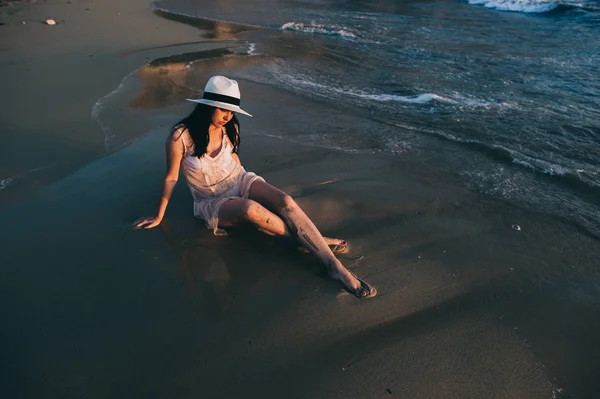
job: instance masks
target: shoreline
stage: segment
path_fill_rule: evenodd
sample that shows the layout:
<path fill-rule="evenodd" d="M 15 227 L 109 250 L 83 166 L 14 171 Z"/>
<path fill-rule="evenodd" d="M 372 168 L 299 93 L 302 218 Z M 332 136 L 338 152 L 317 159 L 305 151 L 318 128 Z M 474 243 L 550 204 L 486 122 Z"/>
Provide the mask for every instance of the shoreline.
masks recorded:
<path fill-rule="evenodd" d="M 1 139 L 12 143 L 0 150 L 0 180 L 4 182 L 0 198 L 2 204 L 12 203 L 36 191 L 39 187 L 68 175 L 87 163 L 106 154 L 103 133 L 90 114 L 95 103 L 107 94 L 107 88 L 117 88 L 123 77 L 135 71 L 160 52 L 165 54 L 165 46 L 175 45 L 174 51 L 188 43 L 196 41 L 202 32 L 182 24 L 175 24 L 156 15 L 151 11 L 150 2 L 140 0 L 123 4 L 116 2 L 80 3 L 50 0 L 28 4 L 23 2 L 0 8 L 1 35 L 0 46 L 6 55 L 0 66 L 5 88 L 0 94 L 0 123 Z M 50 18 L 57 20 L 56 26 L 48 26 L 43 21 Z M 28 117 L 26 112 L 34 113 L 36 118 Z M 32 142 L 44 143 L 38 146 L 30 146 Z M 152 26 L 142 32 L 139 27 Z"/>
<path fill-rule="evenodd" d="M 3 314 L 2 355 L 10 364 L 5 373 L 5 392 L 16 397 L 158 397 L 236 397 L 241 396 L 323 398 L 399 396 L 417 398 L 458 396 L 496 398 L 590 397 L 599 387 L 593 372 L 599 359 L 596 283 L 600 278 L 595 266 L 599 243 L 552 216 L 530 212 L 454 184 L 445 171 L 398 156 L 348 153 L 292 141 L 304 131 L 334 131 L 339 120 L 360 127 L 365 118 L 300 96 L 281 88 L 248 79 L 269 57 L 246 57 L 221 51 L 216 41 L 171 46 L 174 38 L 197 37 L 197 30 L 165 20 L 170 35 L 150 34 L 134 24 L 127 44 L 98 37 L 96 45 L 105 49 L 97 64 L 79 59 L 73 42 L 65 43 L 64 53 L 52 70 L 64 72 L 62 85 L 77 66 L 96 68 L 93 88 L 55 96 L 53 108 L 41 114 L 53 133 L 64 124 L 92 128 L 89 103 L 95 92 L 123 84 L 103 111 L 108 128 L 119 132 L 130 131 L 135 140 L 104 154 L 102 142 L 92 131 L 77 144 L 98 156 L 46 184 L 37 185 L 19 200 L 0 206 L 3 249 L 0 253 L 0 301 Z M 207 77 L 220 71 L 240 81 L 245 104 L 256 117 L 242 119 L 241 159 L 245 166 L 294 197 L 325 235 L 349 240 L 352 252 L 341 261 L 378 288 L 379 296 L 369 301 L 356 300 L 324 274 L 319 264 L 284 241 L 241 229 L 232 230 L 229 237 L 216 237 L 193 217 L 191 196 L 181 177 L 161 227 L 147 231 L 132 231 L 128 223 L 156 210 L 164 167 L 165 127 L 190 109 L 182 99 L 204 84 Z M 27 63 L 47 62 L 43 43 L 29 49 L 6 51 L 29 57 Z M 43 15 L 43 5 L 68 9 L 71 5 L 53 1 L 32 5 L 28 15 Z M 115 0 L 101 4 L 103 19 L 122 6 Z M 95 27 L 81 22 L 75 42 Z M 62 108 L 70 119 L 55 120 L 46 116 Z M 131 13 L 151 10 L 140 2 L 127 6 Z M 135 23 L 158 23 L 153 16 L 140 15 Z M 22 102 L 11 105 L 14 115 L 24 107 Z M 175 52 L 196 51 L 191 60 Z M 228 29 L 214 30 L 212 36 L 228 35 Z M 518 232 L 509 227 L 515 222 L 524 228 Z M 14 85 L 24 79 L 13 71 Z"/>

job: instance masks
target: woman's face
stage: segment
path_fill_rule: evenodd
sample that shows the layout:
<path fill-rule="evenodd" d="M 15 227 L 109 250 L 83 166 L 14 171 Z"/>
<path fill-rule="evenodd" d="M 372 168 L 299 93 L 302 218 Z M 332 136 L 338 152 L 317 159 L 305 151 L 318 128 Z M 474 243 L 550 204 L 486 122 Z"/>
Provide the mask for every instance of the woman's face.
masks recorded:
<path fill-rule="evenodd" d="M 214 110 L 211 123 L 216 127 L 221 127 L 223 126 L 230 121 L 233 117 L 234 113 L 231 111 L 219 108 L 214 108 Z"/>

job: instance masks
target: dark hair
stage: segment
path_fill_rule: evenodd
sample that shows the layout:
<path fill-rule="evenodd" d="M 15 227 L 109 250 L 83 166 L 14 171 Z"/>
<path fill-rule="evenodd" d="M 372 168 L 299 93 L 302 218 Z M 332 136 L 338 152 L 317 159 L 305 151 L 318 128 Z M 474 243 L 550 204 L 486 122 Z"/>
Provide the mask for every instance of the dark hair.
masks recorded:
<path fill-rule="evenodd" d="M 194 155 L 200 158 L 207 152 L 209 137 L 209 129 L 214 111 L 214 107 L 204 104 L 198 103 L 192 112 L 186 117 L 177 123 L 174 128 L 180 125 L 184 125 L 187 129 L 194 143 L 195 153 Z M 237 118 L 234 114 L 231 120 L 225 125 L 226 133 L 233 147 L 232 153 L 238 153 L 240 140 L 239 135 L 239 122 Z"/>

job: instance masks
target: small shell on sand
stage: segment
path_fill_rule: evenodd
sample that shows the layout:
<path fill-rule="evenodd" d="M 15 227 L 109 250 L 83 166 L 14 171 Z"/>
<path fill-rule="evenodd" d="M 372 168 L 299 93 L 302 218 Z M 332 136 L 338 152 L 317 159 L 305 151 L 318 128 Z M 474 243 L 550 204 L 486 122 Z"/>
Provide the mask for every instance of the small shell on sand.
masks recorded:
<path fill-rule="evenodd" d="M 56 24 L 55 20 L 51 19 L 49 19 L 45 21 L 47 25 L 56 25 Z"/>

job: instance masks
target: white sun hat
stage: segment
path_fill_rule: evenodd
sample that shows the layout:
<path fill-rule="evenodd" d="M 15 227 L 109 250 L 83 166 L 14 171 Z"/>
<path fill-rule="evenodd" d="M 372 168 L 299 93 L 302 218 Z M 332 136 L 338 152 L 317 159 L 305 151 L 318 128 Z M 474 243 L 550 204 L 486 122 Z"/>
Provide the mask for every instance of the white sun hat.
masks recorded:
<path fill-rule="evenodd" d="M 228 110 L 246 115 L 252 117 L 251 115 L 240 108 L 240 93 L 237 81 L 229 79 L 223 76 L 218 75 L 210 78 L 205 87 L 202 98 L 198 99 L 187 99 L 187 101 L 204 104 L 215 107 Z"/>

